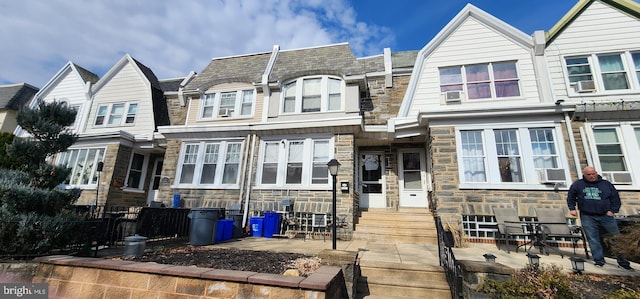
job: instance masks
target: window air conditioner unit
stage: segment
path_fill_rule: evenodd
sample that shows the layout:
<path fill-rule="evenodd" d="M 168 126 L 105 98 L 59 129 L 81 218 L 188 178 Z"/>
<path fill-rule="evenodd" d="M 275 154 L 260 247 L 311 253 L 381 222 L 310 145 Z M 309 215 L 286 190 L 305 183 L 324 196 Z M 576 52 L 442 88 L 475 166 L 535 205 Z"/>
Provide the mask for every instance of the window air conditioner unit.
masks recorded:
<path fill-rule="evenodd" d="M 463 96 L 463 92 L 461 91 L 447 91 L 443 93 L 445 102 L 448 103 L 460 102 Z"/>
<path fill-rule="evenodd" d="M 584 80 L 576 82 L 576 83 L 575 87 L 577 92 L 592 92 L 596 91 L 595 84 L 593 80 Z"/>
<path fill-rule="evenodd" d="M 566 182 L 566 176 L 565 171 L 564 169 L 554 168 L 546 168 L 542 169 L 537 169 L 539 179 L 540 183 L 546 184 L 547 183 L 562 183 Z"/>
<path fill-rule="evenodd" d="M 631 173 L 629 172 L 603 172 L 602 175 L 603 178 L 609 181 L 613 184 L 632 184 L 632 180 Z"/>
<path fill-rule="evenodd" d="M 229 117 L 231 112 L 230 111 L 228 108 L 220 108 L 218 115 L 218 117 Z"/>

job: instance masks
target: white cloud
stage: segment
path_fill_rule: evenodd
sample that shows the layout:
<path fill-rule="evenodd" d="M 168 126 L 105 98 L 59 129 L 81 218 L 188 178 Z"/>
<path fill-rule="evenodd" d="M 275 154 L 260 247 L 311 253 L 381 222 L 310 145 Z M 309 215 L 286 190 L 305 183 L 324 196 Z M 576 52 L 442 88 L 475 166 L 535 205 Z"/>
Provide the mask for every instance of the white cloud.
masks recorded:
<path fill-rule="evenodd" d="M 349 42 L 357 57 L 382 53 L 383 45 L 388 46 L 394 41 L 389 29 L 356 21 L 356 14 L 346 0 L 243 0 L 205 0 L 183 1 L 159 0 L 89 0 L 85 1 L 45 0 L 0 1 L 0 54 L 3 58 L 0 62 L 0 84 L 25 82 L 42 87 L 68 61 L 72 61 L 101 76 L 127 52 L 152 69 L 160 79 L 184 76 L 191 70 L 199 72 L 215 57 L 246 54 L 271 50 L 274 44 L 279 44 L 283 50 L 342 42 Z"/>

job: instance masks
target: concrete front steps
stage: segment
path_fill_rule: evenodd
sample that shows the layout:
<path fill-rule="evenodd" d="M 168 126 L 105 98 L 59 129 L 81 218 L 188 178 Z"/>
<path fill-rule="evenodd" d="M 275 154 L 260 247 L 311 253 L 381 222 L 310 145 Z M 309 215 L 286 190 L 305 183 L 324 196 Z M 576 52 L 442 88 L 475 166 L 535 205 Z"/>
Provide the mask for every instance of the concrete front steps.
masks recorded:
<path fill-rule="evenodd" d="M 417 208 L 405 208 L 398 211 L 389 211 L 385 209 L 370 209 L 367 211 L 362 211 L 355 228 L 353 238 L 357 240 L 363 240 L 405 243 L 420 243 L 437 244 L 437 233 L 435 227 L 435 222 L 431 212 L 427 209 Z"/>
<path fill-rule="evenodd" d="M 406 264 L 382 262 L 365 262 L 360 264 L 361 276 L 357 282 L 355 299 L 360 299 L 364 298 L 369 299 L 420 298 L 447 299 L 451 298 L 451 293 L 442 267 L 436 266 L 413 264 Z"/>
<path fill-rule="evenodd" d="M 402 298 L 451 298 L 451 294 L 444 270 L 439 264 L 436 256 L 415 257 L 425 259 L 434 259 L 433 263 L 429 264 L 385 262 L 368 259 L 362 259 L 359 264 L 361 273 L 356 286 L 356 298 L 376 299 L 381 298 L 389 299 Z M 354 239 L 392 243 L 398 248 L 399 244 L 414 244 L 419 247 L 423 244 L 432 244 L 437 246 L 437 234 L 434 217 L 428 209 L 401 209 L 397 211 L 391 211 L 383 209 L 371 209 L 361 212 L 361 216 L 358 220 L 353 236 Z"/>

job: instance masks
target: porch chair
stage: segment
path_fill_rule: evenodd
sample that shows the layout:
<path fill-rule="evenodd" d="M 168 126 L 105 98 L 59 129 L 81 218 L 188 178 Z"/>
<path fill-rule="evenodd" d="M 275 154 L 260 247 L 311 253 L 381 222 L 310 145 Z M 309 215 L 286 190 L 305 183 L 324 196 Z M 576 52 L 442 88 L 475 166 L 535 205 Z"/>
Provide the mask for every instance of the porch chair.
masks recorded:
<path fill-rule="evenodd" d="M 575 256 L 578 241 L 582 241 L 586 258 L 590 258 L 589 257 L 585 235 L 580 226 L 574 225 L 570 226 L 567 222 L 566 213 L 564 209 L 552 208 L 535 208 L 536 215 L 541 228 L 543 236 L 543 240 L 548 241 L 549 239 L 562 238 L 571 240 L 574 254 Z M 554 247 L 550 247 L 555 250 L 563 256 L 562 252 Z"/>
<path fill-rule="evenodd" d="M 521 236 L 527 238 L 530 234 L 525 231 L 523 226 L 524 225 L 520 223 L 520 219 L 517 212 L 516 208 L 504 208 L 494 207 L 493 210 L 495 219 L 496 219 L 498 229 L 498 233 L 505 239 L 506 247 L 506 251 L 510 254 L 509 245 L 509 240 L 513 237 L 516 242 L 516 253 L 519 248 L 527 244 L 526 240 L 523 244 L 518 245 L 516 237 Z M 499 242 L 496 243 L 499 250 Z"/>

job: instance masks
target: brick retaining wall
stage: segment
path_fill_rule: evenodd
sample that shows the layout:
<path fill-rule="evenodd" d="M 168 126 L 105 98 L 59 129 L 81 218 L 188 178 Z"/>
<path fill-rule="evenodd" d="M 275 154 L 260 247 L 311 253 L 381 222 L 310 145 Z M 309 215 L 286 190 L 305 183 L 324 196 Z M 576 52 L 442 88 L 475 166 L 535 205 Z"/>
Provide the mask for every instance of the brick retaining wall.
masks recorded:
<path fill-rule="evenodd" d="M 98 258 L 83 258 L 59 255 L 39 258 L 35 260 L 40 263 L 33 283 L 49 283 L 49 296 L 53 298 L 175 298 L 336 298 L 344 298 L 346 294 L 343 274 L 340 267 L 323 266 L 308 277 L 298 277 L 242 271 L 225 270 L 128 261 L 110 260 Z"/>

